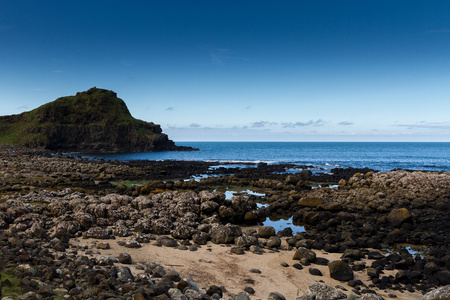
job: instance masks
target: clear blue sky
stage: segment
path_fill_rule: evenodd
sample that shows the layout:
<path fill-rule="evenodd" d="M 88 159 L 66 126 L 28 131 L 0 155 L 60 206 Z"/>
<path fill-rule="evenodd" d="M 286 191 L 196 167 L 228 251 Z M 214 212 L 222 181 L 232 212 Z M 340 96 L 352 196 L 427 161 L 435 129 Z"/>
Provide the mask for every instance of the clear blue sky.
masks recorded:
<path fill-rule="evenodd" d="M 354 0 L 236 1 L 232 0 L 202 1 L 109 1 L 105 0 L 49 1 L 0 1 L 0 115 L 14 114 L 33 109 L 57 98 L 95 87 L 114 90 L 127 104 L 133 117 L 161 124 L 163 131 L 176 141 L 450 141 L 450 1 L 416 0 L 412 1 Z"/>

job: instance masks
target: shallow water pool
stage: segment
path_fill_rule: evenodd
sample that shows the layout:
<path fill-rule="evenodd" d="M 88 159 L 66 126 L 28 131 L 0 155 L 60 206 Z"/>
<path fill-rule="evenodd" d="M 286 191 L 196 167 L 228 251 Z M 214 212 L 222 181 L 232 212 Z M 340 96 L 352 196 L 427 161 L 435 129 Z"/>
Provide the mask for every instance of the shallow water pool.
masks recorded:
<path fill-rule="evenodd" d="M 263 223 L 264 226 L 270 226 L 274 227 L 275 231 L 277 232 L 282 230 L 288 227 L 290 227 L 295 235 L 298 232 L 305 232 L 305 227 L 303 226 L 294 225 L 293 222 L 293 217 L 292 217 L 285 219 L 281 218 L 276 220 L 274 219 L 266 218 L 266 219 Z"/>

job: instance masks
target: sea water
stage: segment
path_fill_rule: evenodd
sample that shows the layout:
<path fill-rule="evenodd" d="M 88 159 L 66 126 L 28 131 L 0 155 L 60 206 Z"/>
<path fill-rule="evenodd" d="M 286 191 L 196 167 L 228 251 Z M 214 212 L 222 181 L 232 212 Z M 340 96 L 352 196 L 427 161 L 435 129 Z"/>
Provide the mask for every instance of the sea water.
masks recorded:
<path fill-rule="evenodd" d="M 178 142 L 177 145 L 195 147 L 200 151 L 176 152 L 156 152 L 95 155 L 104 159 L 119 160 L 173 160 L 206 161 L 234 163 L 256 163 L 260 162 L 273 163 L 287 163 L 297 165 L 309 165 L 318 170 L 329 171 L 334 168 L 345 168 L 349 167 L 360 168 L 366 167 L 381 171 L 388 171 L 394 169 L 427 170 L 432 171 L 450 171 L 450 143 L 364 142 Z"/>

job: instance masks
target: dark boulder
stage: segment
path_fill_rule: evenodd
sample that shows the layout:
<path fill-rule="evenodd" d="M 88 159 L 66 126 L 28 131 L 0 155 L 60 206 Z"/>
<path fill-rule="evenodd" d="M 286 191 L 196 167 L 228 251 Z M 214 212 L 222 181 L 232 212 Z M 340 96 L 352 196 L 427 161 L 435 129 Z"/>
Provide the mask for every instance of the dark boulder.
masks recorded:
<path fill-rule="evenodd" d="M 337 280 L 344 281 L 348 281 L 353 279 L 354 277 L 353 271 L 350 266 L 346 262 L 339 260 L 331 262 L 328 266 L 330 273 L 330 277 Z"/>

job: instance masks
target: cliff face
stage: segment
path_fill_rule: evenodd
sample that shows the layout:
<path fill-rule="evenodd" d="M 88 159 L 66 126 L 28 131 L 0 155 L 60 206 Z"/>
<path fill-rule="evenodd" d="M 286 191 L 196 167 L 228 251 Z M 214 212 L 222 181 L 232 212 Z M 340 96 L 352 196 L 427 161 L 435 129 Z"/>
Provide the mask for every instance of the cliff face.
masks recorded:
<path fill-rule="evenodd" d="M 74 96 L 63 97 L 42 106 L 31 111 L 16 115 L 0 117 L 0 142 L 30 147 L 35 147 L 53 150 L 88 152 L 135 152 L 158 151 L 177 151 L 196 150 L 188 147 L 177 147 L 162 131 L 159 125 L 153 123 L 135 119 L 131 115 L 125 103 L 112 91 L 102 89 L 92 88 L 87 91 L 78 93 Z"/>

